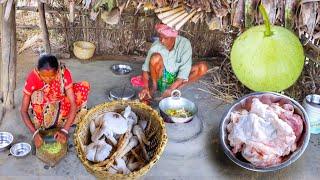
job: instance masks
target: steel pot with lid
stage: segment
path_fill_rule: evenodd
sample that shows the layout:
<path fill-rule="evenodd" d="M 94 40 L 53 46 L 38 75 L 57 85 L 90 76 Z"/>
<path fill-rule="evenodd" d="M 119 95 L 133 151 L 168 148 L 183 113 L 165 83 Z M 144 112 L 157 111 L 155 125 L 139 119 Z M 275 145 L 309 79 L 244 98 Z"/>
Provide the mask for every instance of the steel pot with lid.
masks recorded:
<path fill-rule="evenodd" d="M 190 122 L 197 113 L 198 109 L 196 105 L 191 101 L 185 98 L 181 97 L 181 93 L 179 90 L 175 90 L 171 93 L 171 97 L 168 97 L 161 100 L 159 104 L 160 113 L 166 122 L 173 123 L 183 123 Z M 174 117 L 167 114 L 166 111 L 170 109 L 175 110 L 183 109 L 191 113 L 191 116 L 183 117 Z"/>

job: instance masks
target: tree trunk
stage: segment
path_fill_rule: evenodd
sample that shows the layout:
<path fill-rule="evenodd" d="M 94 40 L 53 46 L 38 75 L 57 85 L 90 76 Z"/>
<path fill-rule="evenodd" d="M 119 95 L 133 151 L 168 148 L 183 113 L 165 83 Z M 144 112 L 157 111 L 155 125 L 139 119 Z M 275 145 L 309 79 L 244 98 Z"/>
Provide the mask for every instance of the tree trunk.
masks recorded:
<path fill-rule="evenodd" d="M 39 0 L 38 1 L 39 18 L 40 20 L 40 28 L 42 32 L 43 40 L 45 44 L 45 52 L 47 53 L 51 53 L 51 49 L 50 45 L 49 36 L 48 30 L 46 22 L 45 13 L 44 3 L 43 3 Z"/>
<path fill-rule="evenodd" d="M 5 110 L 14 108 L 14 91 L 16 87 L 16 65 L 17 61 L 16 40 L 16 30 L 15 7 L 15 2 L 13 1 L 11 10 L 9 14 L 8 18 L 6 21 L 3 17 L 2 22 L 2 34 L 1 32 L 2 38 L 1 44 L 2 48 L 2 65 L 1 70 L 2 81 L 3 103 L 4 112 L 6 111 Z M 10 1 L 7 1 L 6 5 Z M 2 18 L 4 14 L 2 12 Z"/>

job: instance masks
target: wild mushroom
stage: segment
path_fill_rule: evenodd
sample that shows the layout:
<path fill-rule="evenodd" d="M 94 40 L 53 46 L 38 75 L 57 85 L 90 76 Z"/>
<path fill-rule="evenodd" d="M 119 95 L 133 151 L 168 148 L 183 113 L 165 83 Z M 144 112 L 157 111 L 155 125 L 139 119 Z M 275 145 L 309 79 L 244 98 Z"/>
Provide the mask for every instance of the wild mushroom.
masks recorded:
<path fill-rule="evenodd" d="M 117 158 L 120 158 L 127 154 L 128 152 L 136 146 L 138 145 L 138 138 L 136 136 L 132 136 L 130 139 L 129 143 L 124 147 L 126 148 L 123 148 L 123 149 L 119 151 Z"/>
<path fill-rule="evenodd" d="M 99 117 L 95 119 L 90 122 L 90 127 L 89 125 L 90 129 L 89 127 L 91 135 L 93 135 L 97 127 L 102 125 L 103 121 L 103 115 L 100 115 Z"/>
<path fill-rule="evenodd" d="M 89 144 L 89 145 L 85 147 L 86 154 L 86 158 L 90 161 L 94 162 L 96 151 L 95 143 L 93 143 Z"/>
<path fill-rule="evenodd" d="M 106 128 L 103 130 L 103 133 L 108 140 L 115 146 L 116 146 L 118 142 L 117 141 L 114 136 L 114 134 L 110 129 Z"/>
<path fill-rule="evenodd" d="M 96 129 L 96 124 L 95 120 L 92 120 L 90 123 L 90 129 L 89 127 L 91 135 L 93 135 Z"/>
<path fill-rule="evenodd" d="M 103 119 L 106 124 L 106 127 L 114 133 L 117 134 L 124 134 L 128 129 L 128 123 L 126 119 L 121 116 L 123 115 L 113 112 L 108 112 L 104 114 Z"/>
<path fill-rule="evenodd" d="M 114 138 L 113 133 L 109 128 L 107 128 L 106 122 L 102 119 L 98 121 L 98 125 L 99 126 L 95 127 L 95 130 L 91 137 L 91 139 L 93 142 L 97 142 L 104 134 L 106 138 L 111 141 L 111 143 L 115 146 L 117 144 L 117 140 Z M 92 125 L 90 123 L 90 128 L 92 128 L 93 129 Z"/>
<path fill-rule="evenodd" d="M 123 134 L 127 131 L 128 127 L 127 120 L 120 115 L 120 114 L 112 112 L 108 112 L 104 114 L 102 119 L 99 118 L 99 119 L 96 125 L 95 130 L 91 138 L 92 141 L 95 142 L 99 140 L 103 135 L 105 135 L 107 139 L 111 141 L 111 143 L 115 146 L 117 143 L 117 141 L 114 136 L 116 134 Z M 93 124 L 90 124 L 90 129 L 93 130 Z"/>
<path fill-rule="evenodd" d="M 124 139 L 124 144 L 122 149 L 124 149 L 129 143 L 133 135 L 131 134 L 133 133 L 129 133 L 128 136 L 124 137 L 127 139 Z"/>
<path fill-rule="evenodd" d="M 136 114 L 132 111 L 130 106 L 127 106 L 123 112 L 121 113 L 126 120 L 127 118 L 128 123 L 128 127 L 129 131 L 131 131 L 133 126 L 133 125 L 137 124 L 138 120 L 138 118 Z"/>
<path fill-rule="evenodd" d="M 149 147 L 150 143 L 147 139 L 143 131 L 143 130 L 140 125 L 136 125 L 133 127 L 133 131 L 132 131 L 134 135 L 136 135 L 138 137 L 139 141 L 142 141 L 139 143 L 143 143 L 142 142 L 147 145 L 148 145 Z"/>
<path fill-rule="evenodd" d="M 145 147 L 145 143 L 147 145 L 150 145 L 150 142 L 146 139 L 145 134 L 144 134 L 142 129 L 139 125 L 135 125 L 133 128 L 133 134 L 137 136 L 138 138 L 138 140 L 142 149 L 142 150 L 145 160 L 149 160 L 149 158 Z"/>
<path fill-rule="evenodd" d="M 111 150 L 112 150 L 112 146 L 111 146 L 104 141 L 106 140 L 101 140 L 97 142 L 97 146 L 98 145 L 95 157 L 95 162 L 100 162 L 105 160 L 109 155 Z"/>
<path fill-rule="evenodd" d="M 126 162 L 128 161 L 128 157 L 126 155 L 121 158 Z"/>
<path fill-rule="evenodd" d="M 121 158 L 116 158 L 115 160 L 117 165 L 116 166 L 116 167 L 118 171 L 123 173 L 124 174 L 128 174 L 132 172 L 127 168 L 125 161 Z"/>
<path fill-rule="evenodd" d="M 100 140 L 96 142 L 94 142 L 90 144 L 86 147 L 86 157 L 89 161 L 96 162 L 100 162 L 106 159 L 109 155 L 111 150 L 112 150 L 112 146 L 111 146 L 104 141 L 106 140 Z"/>
<path fill-rule="evenodd" d="M 94 132 L 92 133 L 91 140 L 94 142 L 96 142 L 103 136 L 104 130 L 105 129 L 103 120 L 98 120 L 96 125 L 96 122 L 92 123 L 92 125 L 90 122 L 90 131 L 92 131 L 94 129 Z M 95 128 L 93 128 L 93 124 L 94 124 Z"/>
<path fill-rule="evenodd" d="M 149 123 L 145 120 L 140 120 L 138 124 L 139 124 L 142 129 L 145 130 L 148 124 Z"/>

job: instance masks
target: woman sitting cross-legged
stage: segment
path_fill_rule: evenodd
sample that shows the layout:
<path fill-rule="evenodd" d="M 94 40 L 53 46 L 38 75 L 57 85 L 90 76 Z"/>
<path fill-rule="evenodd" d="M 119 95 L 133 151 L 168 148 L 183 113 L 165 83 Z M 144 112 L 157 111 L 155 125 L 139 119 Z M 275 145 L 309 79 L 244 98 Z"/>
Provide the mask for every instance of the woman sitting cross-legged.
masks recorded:
<path fill-rule="evenodd" d="M 35 145 L 38 149 L 42 145 L 43 140 L 38 130 L 44 130 L 54 128 L 59 128 L 60 130 L 55 133 L 54 137 L 59 143 L 67 143 L 68 132 L 72 124 L 77 122 L 80 115 L 86 112 L 86 106 L 88 95 L 90 88 L 89 83 L 84 81 L 79 83 L 73 83 L 71 73 L 64 65 L 60 64 L 55 56 L 49 55 L 42 55 L 38 61 L 38 65 L 28 76 L 26 80 L 21 108 L 21 113 L 22 119 L 33 135 Z M 32 121 L 28 112 L 30 103 L 32 108 L 34 117 Z"/>

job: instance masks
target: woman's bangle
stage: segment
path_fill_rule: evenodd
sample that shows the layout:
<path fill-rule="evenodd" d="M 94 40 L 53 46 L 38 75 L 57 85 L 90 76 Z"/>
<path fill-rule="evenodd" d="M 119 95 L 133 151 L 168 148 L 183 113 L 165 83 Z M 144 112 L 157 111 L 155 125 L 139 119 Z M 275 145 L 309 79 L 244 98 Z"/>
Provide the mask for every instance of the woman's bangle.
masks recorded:
<path fill-rule="evenodd" d="M 63 129 L 59 129 L 66 134 L 67 135 L 68 135 L 68 131 L 66 129 L 62 128 Z"/>
<path fill-rule="evenodd" d="M 36 135 L 37 133 L 38 135 L 39 129 L 37 129 L 33 134 L 32 138 L 33 140 Z"/>

